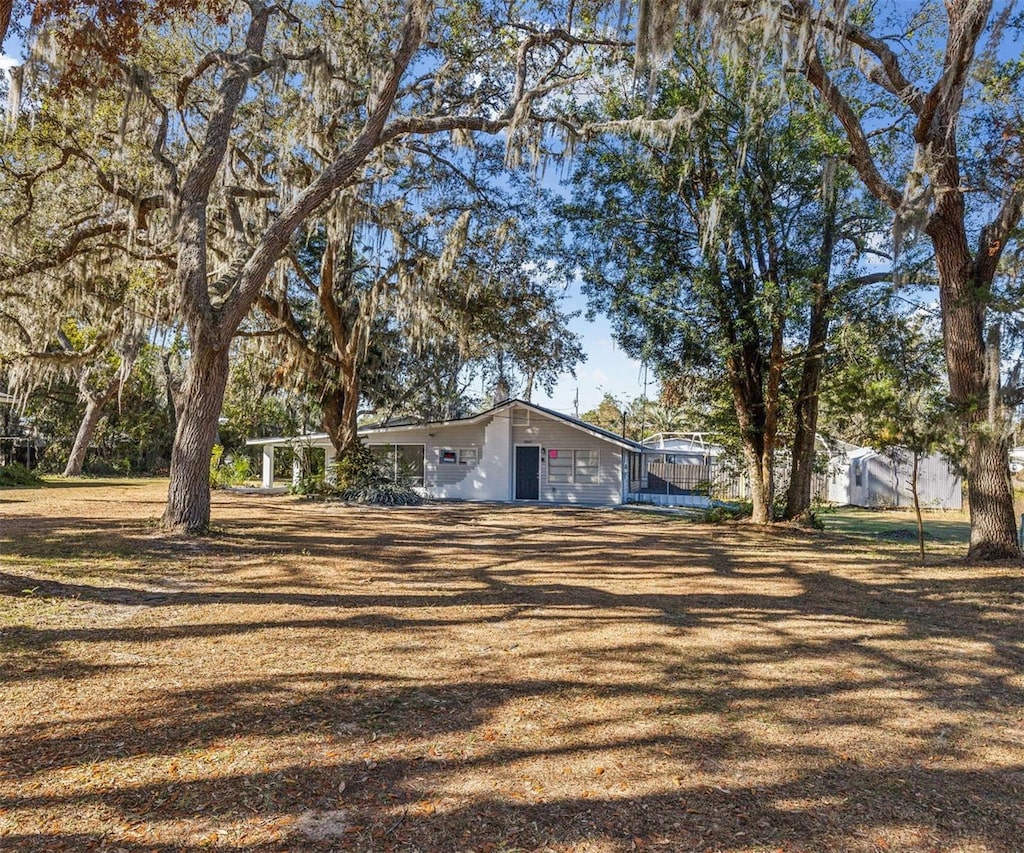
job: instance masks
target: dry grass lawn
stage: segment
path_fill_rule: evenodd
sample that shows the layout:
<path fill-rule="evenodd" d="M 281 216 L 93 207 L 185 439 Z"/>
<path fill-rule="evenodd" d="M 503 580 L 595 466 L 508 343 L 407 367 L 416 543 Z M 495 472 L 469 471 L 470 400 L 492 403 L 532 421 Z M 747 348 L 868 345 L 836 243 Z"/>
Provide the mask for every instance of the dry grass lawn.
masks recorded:
<path fill-rule="evenodd" d="M 914 565 L 913 544 L 793 531 L 766 534 L 741 526 L 709 527 L 639 512 L 458 505 L 378 510 L 312 504 L 288 497 L 214 495 L 215 536 L 190 542 L 157 531 L 165 482 L 0 491 L 0 849 L 15 851 L 599 851 L 1016 851 L 1024 849 L 1024 588 L 1020 564 L 975 568 L 939 552 L 924 569 Z"/>

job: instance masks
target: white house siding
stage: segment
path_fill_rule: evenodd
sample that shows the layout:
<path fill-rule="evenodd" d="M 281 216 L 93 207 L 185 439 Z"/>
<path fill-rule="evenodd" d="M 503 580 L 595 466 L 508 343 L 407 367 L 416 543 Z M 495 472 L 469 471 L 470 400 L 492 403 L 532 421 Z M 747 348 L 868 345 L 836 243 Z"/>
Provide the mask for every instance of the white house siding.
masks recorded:
<path fill-rule="evenodd" d="M 484 449 L 474 483 L 478 491 L 466 497 L 481 500 L 510 500 L 512 496 L 512 433 L 508 410 L 496 413 L 486 425 L 484 439 Z"/>
<path fill-rule="evenodd" d="M 425 467 L 429 473 L 425 483 L 433 488 L 444 490 L 459 486 L 478 468 L 483 449 L 485 429 L 483 424 L 456 426 L 436 431 L 435 436 L 426 438 L 430 443 L 426 452 Z M 478 461 L 470 464 L 453 464 L 440 462 L 445 451 L 457 452 L 464 449 L 476 449 Z"/>
<path fill-rule="evenodd" d="M 422 444 L 424 448 L 424 493 L 433 499 L 508 500 L 508 442 L 506 437 L 502 451 L 500 438 L 493 426 L 495 419 L 489 424 L 470 424 L 464 425 L 416 427 L 364 433 L 364 440 L 368 446 L 403 444 Z M 477 449 L 477 463 L 457 464 L 440 463 L 441 455 L 445 450 L 457 451 L 470 448 Z"/>
<path fill-rule="evenodd" d="M 512 446 L 539 446 L 541 450 L 541 462 L 539 499 L 546 502 L 591 504 L 600 505 L 623 503 L 623 453 L 620 447 L 565 424 L 531 411 L 529 427 L 513 423 L 511 428 Z M 548 452 L 552 448 L 560 451 L 583 450 L 599 450 L 598 482 L 585 484 L 551 484 L 548 480 Z"/>
<path fill-rule="evenodd" d="M 495 418 L 487 423 L 447 427 L 437 430 L 429 445 L 427 465 L 432 473 L 429 490 L 431 496 L 439 499 L 504 500 L 508 498 L 508 440 L 501 441 L 499 418 Z M 457 451 L 470 448 L 477 450 L 477 462 L 467 464 L 444 464 L 440 462 L 443 451 Z"/>

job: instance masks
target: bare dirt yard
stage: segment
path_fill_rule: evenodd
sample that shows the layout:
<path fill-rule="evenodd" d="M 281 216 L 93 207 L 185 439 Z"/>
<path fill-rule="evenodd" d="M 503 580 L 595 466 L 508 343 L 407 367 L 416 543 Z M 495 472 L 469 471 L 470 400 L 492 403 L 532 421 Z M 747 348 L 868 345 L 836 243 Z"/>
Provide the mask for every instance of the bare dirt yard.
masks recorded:
<path fill-rule="evenodd" d="M 215 535 L 196 540 L 164 536 L 156 527 L 166 484 L 156 481 L 0 491 L 0 849 L 15 851 L 580 851 L 1018 851 L 1024 849 L 1024 592 L 1021 565 L 968 566 L 940 542 L 925 569 L 915 565 L 913 543 L 834 532 L 759 532 L 743 526 L 706 526 L 641 512 L 487 505 L 446 505 L 380 510 L 308 503 L 297 498 L 215 494 Z"/>

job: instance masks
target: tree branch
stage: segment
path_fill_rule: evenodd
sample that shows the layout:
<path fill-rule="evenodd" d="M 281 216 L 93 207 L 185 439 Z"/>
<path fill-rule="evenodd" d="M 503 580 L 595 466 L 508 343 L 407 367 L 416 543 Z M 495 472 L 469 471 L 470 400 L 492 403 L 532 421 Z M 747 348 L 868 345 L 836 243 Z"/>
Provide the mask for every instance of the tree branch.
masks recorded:
<path fill-rule="evenodd" d="M 902 201 L 902 194 L 884 180 L 875 163 L 871 150 L 859 118 L 839 88 L 825 71 L 817 46 L 810 45 L 804 63 L 804 73 L 808 80 L 816 89 L 843 126 L 851 146 L 851 162 L 872 194 L 895 211 L 899 209 Z"/>
<path fill-rule="evenodd" d="M 394 55 L 391 67 L 374 98 L 372 108 L 362 131 L 306 189 L 301 192 L 268 229 L 237 279 L 237 284 L 224 306 L 223 320 L 227 329 L 236 329 L 260 292 L 273 265 L 284 251 L 291 236 L 301 223 L 333 193 L 349 181 L 371 151 L 381 144 L 388 116 L 392 108 L 401 79 L 423 39 L 432 6 L 430 0 L 408 0 L 401 41 Z"/>
<path fill-rule="evenodd" d="M 0 268 L 0 280 L 10 280 L 22 276 L 53 269 L 74 257 L 83 242 L 92 238 L 122 232 L 128 232 L 128 222 L 113 222 L 79 229 L 72 233 L 63 245 L 41 257 L 36 258 L 24 264 L 6 269 Z"/>
<path fill-rule="evenodd" d="M 801 20 L 813 21 L 816 26 L 833 31 L 843 42 L 855 45 L 873 56 L 878 62 L 878 66 L 868 67 L 865 63 L 857 62 L 865 78 L 889 92 L 906 104 L 918 115 L 924 107 L 924 97 L 920 89 L 904 75 L 897 56 L 883 40 L 877 38 L 845 19 L 838 20 L 828 14 L 815 14 L 807 0 L 792 0 L 792 6 L 799 24 Z"/>
<path fill-rule="evenodd" d="M 1024 188 L 1018 184 L 1006 196 L 995 219 L 981 230 L 973 266 L 974 279 L 978 282 L 990 282 L 994 277 L 1009 236 L 1018 226 L 1024 213 Z"/>

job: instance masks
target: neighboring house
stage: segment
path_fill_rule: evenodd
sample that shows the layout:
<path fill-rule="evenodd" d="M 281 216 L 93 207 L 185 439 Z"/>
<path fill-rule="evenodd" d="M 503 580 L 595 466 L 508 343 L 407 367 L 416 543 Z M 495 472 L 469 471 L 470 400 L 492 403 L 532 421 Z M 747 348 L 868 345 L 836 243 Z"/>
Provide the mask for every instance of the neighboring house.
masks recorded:
<path fill-rule="evenodd" d="M 1024 446 L 1019 446 L 1011 449 L 1009 453 L 1009 461 L 1010 469 L 1013 474 L 1018 474 L 1024 471 Z"/>
<path fill-rule="evenodd" d="M 711 506 L 713 499 L 730 501 L 747 499 L 746 475 L 737 465 L 726 462 L 723 449 L 702 433 L 659 434 L 645 440 L 644 471 L 640 488 L 631 500 L 668 505 L 702 507 Z M 888 454 L 840 441 L 826 442 L 820 435 L 815 443 L 823 471 L 814 474 L 812 490 L 818 498 L 835 504 L 868 507 L 912 507 L 911 481 L 913 458 L 906 450 L 895 450 Z M 930 455 L 919 460 L 918 489 L 921 506 L 946 509 L 962 509 L 962 482 L 951 463 L 942 455 Z M 788 454 L 780 450 L 776 475 L 780 489 L 788 476 Z"/>
<path fill-rule="evenodd" d="M 914 505 L 911 489 L 913 457 L 909 451 L 897 449 L 885 453 L 869 448 L 842 443 L 835 448 L 829 467 L 830 473 L 828 493 L 829 500 L 834 503 L 876 508 L 907 507 Z M 963 508 L 962 481 L 949 459 L 937 453 L 920 458 L 918 476 L 918 494 L 922 507 L 959 510 Z"/>
<path fill-rule="evenodd" d="M 528 402 L 512 399 L 471 417 L 447 421 L 367 427 L 359 429 L 360 439 L 392 469 L 430 498 L 498 501 L 523 500 L 567 504 L 609 505 L 625 503 L 633 485 L 639 485 L 641 445 L 598 427 Z M 280 447 L 323 449 L 327 462 L 333 461 L 333 449 L 325 433 L 294 438 L 251 439 L 246 443 L 263 448 L 263 486 L 272 486 L 274 449 Z"/>

